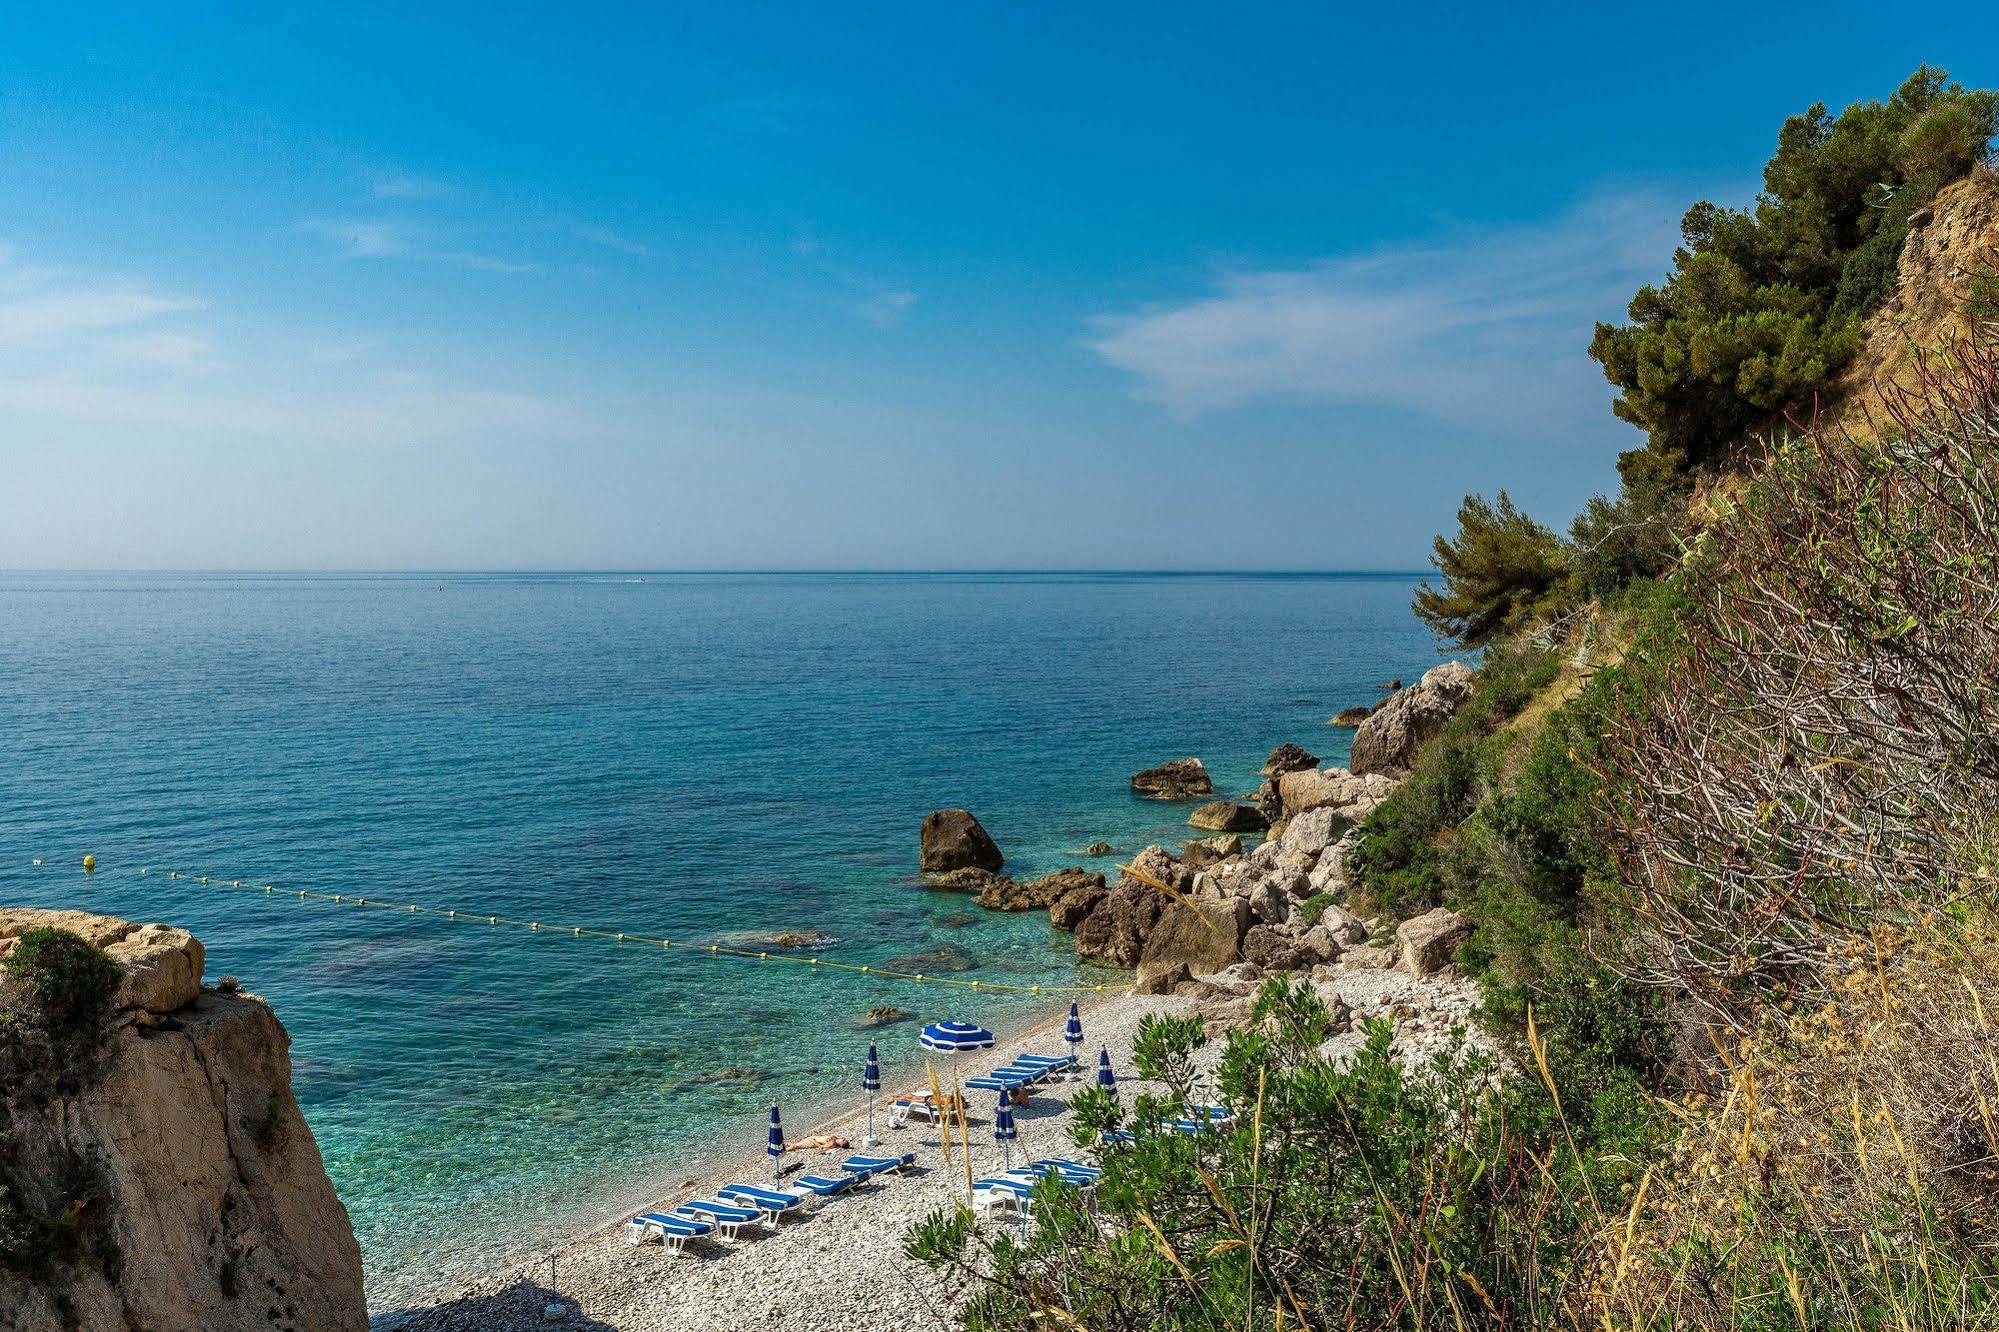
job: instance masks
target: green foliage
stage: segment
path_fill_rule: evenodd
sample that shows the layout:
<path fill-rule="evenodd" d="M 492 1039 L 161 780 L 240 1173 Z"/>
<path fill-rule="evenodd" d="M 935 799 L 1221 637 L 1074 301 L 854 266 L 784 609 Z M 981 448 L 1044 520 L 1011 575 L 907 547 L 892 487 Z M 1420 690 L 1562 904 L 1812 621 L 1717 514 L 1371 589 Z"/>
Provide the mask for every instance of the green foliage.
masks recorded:
<path fill-rule="evenodd" d="M 1908 216 L 1945 184 L 1971 169 L 1999 125 L 1999 96 L 1949 83 L 1944 72 L 1924 66 L 1886 102 L 1855 103 L 1834 119 L 1821 103 L 1785 122 L 1753 210 L 1741 211 L 1698 202 L 1685 215 L 1672 273 L 1662 285 L 1642 287 L 1631 301 L 1626 325 L 1598 324 L 1590 351 L 1620 393 L 1614 410 L 1649 435 L 1646 449 L 1625 455 L 1620 464 L 1626 479 L 1658 484 L 1723 456 L 1745 431 L 1824 388 L 1859 347 L 1859 320 L 1891 289 Z"/>
<path fill-rule="evenodd" d="M 86 1044 L 94 1040 L 98 1023 L 117 988 L 120 974 L 118 966 L 107 954 L 71 932 L 53 928 L 38 928 L 22 934 L 1 967 L 9 981 L 27 997 L 34 1017 L 51 1037 L 64 1044 Z"/>
<path fill-rule="evenodd" d="M 1458 511 L 1459 528 L 1455 537 L 1438 536 L 1433 543 L 1432 563 L 1442 577 L 1443 587 L 1434 589 L 1427 581 L 1418 589 L 1414 611 L 1438 635 L 1472 648 L 1519 630 L 1549 608 L 1551 595 L 1559 588 L 1565 573 L 1562 543 L 1554 533 L 1518 510 L 1502 489 L 1495 504 L 1479 496 L 1467 496 Z"/>
<path fill-rule="evenodd" d="M 1596 1132 L 1572 1133 L 1551 1099 L 1533 1083 L 1499 1081 L 1491 1059 L 1459 1051 L 1410 1070 L 1393 1057 L 1388 1023 L 1370 1023 L 1352 1059 L 1337 1067 L 1318 1052 L 1332 1019 L 1308 983 L 1273 977 L 1256 996 L 1254 1025 L 1230 1034 L 1211 1081 L 1121 1110 L 1107 1092 L 1083 1096 L 1092 1134 L 1113 1124 L 1131 1131 L 1132 1141 L 1103 1157 L 1105 1174 L 1090 1204 L 1055 1183 L 1041 1186 L 1033 1231 L 989 1237 L 948 1211 L 935 1214 L 909 1232 L 908 1252 L 944 1272 L 976 1282 L 963 1319 L 974 1330 L 1081 1327 L 1111 1332 L 1252 1327 L 1438 1327 L 1534 1325 L 1557 1320 L 1582 1272 L 1570 1259 L 1596 1226 L 1593 1196 L 1615 1197 L 1633 1173 L 1629 1151 L 1654 1132 L 1643 1102 L 1625 1103 L 1630 1115 Z M 1202 1040 L 1197 1023 L 1156 1026 L 1140 1038 L 1140 1058 L 1163 1067 L 1188 1067 Z M 1237 1110 L 1231 1128 L 1191 1136 L 1157 1129 L 1157 1115 L 1212 1096 Z"/>
<path fill-rule="evenodd" d="M 1456 833 L 1497 783 L 1498 769 L 1516 739 L 1500 729 L 1558 675 L 1558 664 L 1552 654 L 1525 646 L 1489 651 L 1480 668 L 1476 691 L 1439 735 L 1421 750 L 1410 777 L 1363 823 L 1357 843 L 1347 854 L 1344 867 L 1366 908 L 1401 918 L 1444 904 L 1459 873 L 1453 863 Z"/>

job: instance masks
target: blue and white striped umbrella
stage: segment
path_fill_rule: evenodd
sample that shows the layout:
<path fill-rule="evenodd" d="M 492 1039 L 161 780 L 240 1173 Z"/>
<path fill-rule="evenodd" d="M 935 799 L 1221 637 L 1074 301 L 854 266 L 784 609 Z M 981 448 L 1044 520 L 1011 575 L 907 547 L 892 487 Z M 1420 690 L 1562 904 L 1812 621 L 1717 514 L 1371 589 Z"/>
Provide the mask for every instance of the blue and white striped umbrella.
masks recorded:
<path fill-rule="evenodd" d="M 924 1048 L 937 1052 L 955 1054 L 970 1050 L 991 1048 L 997 1043 L 993 1033 L 976 1025 L 956 1018 L 924 1026 L 918 1038 Z"/>
<path fill-rule="evenodd" d="M 1072 1001 L 1064 1031 L 1064 1041 L 1074 1046 L 1079 1046 L 1084 1038 L 1077 1002 Z"/>
<path fill-rule="evenodd" d="M 864 1067 L 862 1087 L 869 1095 L 868 1124 L 867 1134 L 863 1145 L 869 1147 L 877 1145 L 874 1128 L 875 1095 L 881 1088 L 879 1061 L 876 1044 L 871 1040 Z"/>
<path fill-rule="evenodd" d="M 1115 1091 L 1116 1084 L 1107 1048 L 1100 1048 L 1100 1057 L 1097 1070 L 1097 1085 Z"/>
<path fill-rule="evenodd" d="M 774 1100 L 771 1107 L 767 1152 L 773 1159 L 774 1167 L 774 1178 L 781 1178 L 779 1162 L 786 1149 L 785 1139 L 781 1121 L 778 1103 Z"/>
<path fill-rule="evenodd" d="M 1018 1135 L 1014 1120 L 1011 1098 L 1007 1089 L 1003 1088 L 999 1092 L 994 1121 L 993 1138 L 1002 1144 L 1005 1167 L 1010 1170 L 1010 1144 Z"/>

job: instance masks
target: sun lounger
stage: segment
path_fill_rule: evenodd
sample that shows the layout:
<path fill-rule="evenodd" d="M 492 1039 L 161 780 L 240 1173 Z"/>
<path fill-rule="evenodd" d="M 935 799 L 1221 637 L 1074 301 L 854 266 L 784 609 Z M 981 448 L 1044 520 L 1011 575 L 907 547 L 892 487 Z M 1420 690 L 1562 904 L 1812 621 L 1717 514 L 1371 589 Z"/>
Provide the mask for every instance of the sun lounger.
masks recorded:
<path fill-rule="evenodd" d="M 848 1174 L 836 1179 L 823 1176 L 809 1174 L 793 1177 L 790 1188 L 821 1198 L 834 1197 L 850 1189 L 860 1182 L 860 1176 Z"/>
<path fill-rule="evenodd" d="M 1031 1206 L 1034 1190 L 1034 1182 L 1006 1176 L 977 1179 L 973 1185 L 973 1203 L 976 1208 L 1006 1208 L 1024 1212 Z"/>
<path fill-rule="evenodd" d="M 935 1123 L 941 1114 L 948 1112 L 955 1113 L 962 1103 L 958 1098 L 947 1096 L 940 1103 L 927 1096 L 911 1098 L 901 1098 L 894 1102 L 888 1119 L 891 1128 L 901 1127 L 911 1116 L 918 1116 L 931 1123 Z"/>
<path fill-rule="evenodd" d="M 1072 1162 L 1049 1159 L 1033 1162 L 1019 1171 L 1008 1173 L 1031 1176 L 1051 1176 L 1076 1187 L 1085 1189 L 1094 1187 L 1101 1176 L 1101 1171 Z"/>
<path fill-rule="evenodd" d="M 1000 1071 L 967 1079 L 964 1086 L 973 1090 L 1018 1092 L 1030 1088 L 1042 1080 L 1042 1076 L 1032 1071 Z"/>
<path fill-rule="evenodd" d="M 723 1201 L 760 1210 L 770 1215 L 773 1220 L 789 1212 L 804 1210 L 813 1194 L 767 1189 L 756 1185 L 732 1184 L 718 1190 L 717 1194 Z"/>
<path fill-rule="evenodd" d="M 1017 1066 L 1046 1068 L 1051 1073 L 1066 1078 L 1074 1075 L 1079 1066 L 1075 1057 L 1071 1055 L 1049 1056 L 1025 1054 L 1017 1057 L 1011 1062 Z"/>
<path fill-rule="evenodd" d="M 849 1157 L 841 1163 L 841 1169 L 863 1180 L 875 1174 L 896 1171 L 913 1164 L 916 1158 L 914 1151 L 892 1157 L 885 1157 L 858 1155 Z"/>
<path fill-rule="evenodd" d="M 627 1242 L 636 1245 L 643 1242 L 649 1235 L 658 1235 L 669 1252 L 680 1252 L 690 1240 L 711 1234 L 715 1227 L 710 1222 L 659 1212 L 646 1212 L 635 1217 L 626 1225 Z"/>
<path fill-rule="evenodd" d="M 1028 1164 L 1034 1167 L 1053 1168 L 1064 1172 L 1088 1176 L 1093 1178 L 1101 1177 L 1103 1168 L 1069 1158 L 1038 1158 Z"/>
<path fill-rule="evenodd" d="M 695 1199 L 682 1204 L 674 1210 L 674 1215 L 710 1222 L 725 1240 L 733 1241 L 739 1238 L 742 1230 L 748 1227 L 771 1227 L 774 1223 L 763 1210 L 705 1199 Z"/>

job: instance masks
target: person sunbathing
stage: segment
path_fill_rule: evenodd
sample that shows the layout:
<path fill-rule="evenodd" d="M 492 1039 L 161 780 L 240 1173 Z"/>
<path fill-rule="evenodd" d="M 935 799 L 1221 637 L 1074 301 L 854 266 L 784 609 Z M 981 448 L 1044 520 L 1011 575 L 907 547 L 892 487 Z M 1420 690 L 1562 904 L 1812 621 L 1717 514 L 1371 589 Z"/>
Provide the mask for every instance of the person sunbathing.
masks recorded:
<path fill-rule="evenodd" d="M 787 1144 L 787 1151 L 829 1150 L 833 1149 L 844 1150 L 850 1147 L 849 1139 L 835 1134 L 814 1134 Z"/>

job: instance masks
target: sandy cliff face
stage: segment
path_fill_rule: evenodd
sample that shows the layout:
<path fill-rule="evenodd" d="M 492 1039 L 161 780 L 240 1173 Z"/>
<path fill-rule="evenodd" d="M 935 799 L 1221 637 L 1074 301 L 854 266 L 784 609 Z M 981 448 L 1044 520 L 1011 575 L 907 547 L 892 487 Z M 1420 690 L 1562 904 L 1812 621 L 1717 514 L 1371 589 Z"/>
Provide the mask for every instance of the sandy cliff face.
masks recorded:
<path fill-rule="evenodd" d="M 124 970 L 110 1032 L 93 1068 L 72 1089 L 1 1088 L 12 1124 L 5 1180 L 16 1200 L 48 1216 L 86 1196 L 79 1220 L 91 1234 L 86 1258 L 39 1271 L 0 1269 L 0 1328 L 234 1332 L 238 1329 L 366 1329 L 360 1249 L 291 1092 L 288 1036 L 266 1003 L 253 996 L 201 988 L 202 946 L 185 932 L 82 914 L 0 910 L 0 957 L 23 931 L 47 924 L 66 928 L 105 948 Z"/>

